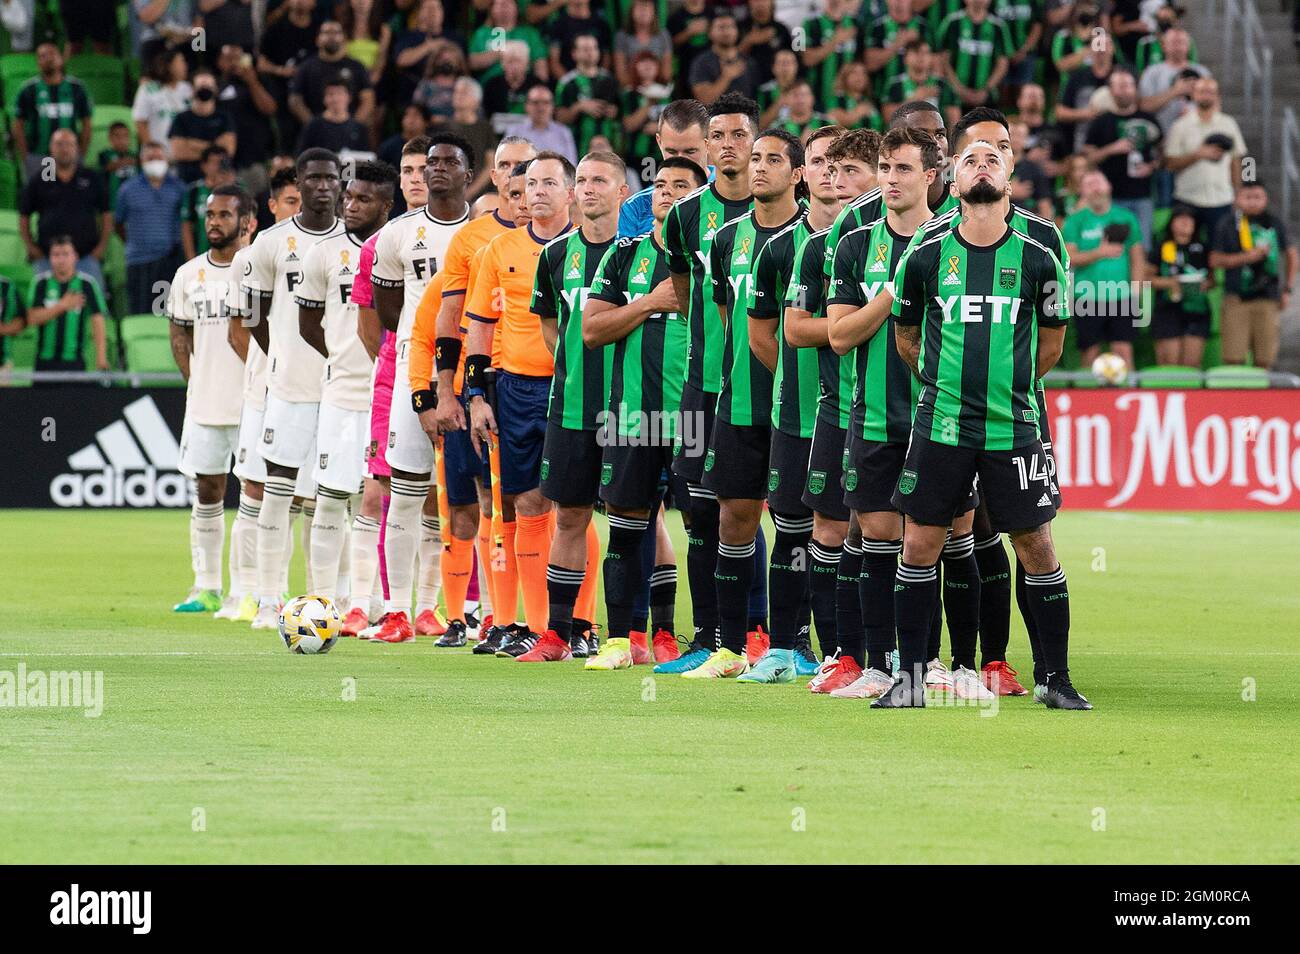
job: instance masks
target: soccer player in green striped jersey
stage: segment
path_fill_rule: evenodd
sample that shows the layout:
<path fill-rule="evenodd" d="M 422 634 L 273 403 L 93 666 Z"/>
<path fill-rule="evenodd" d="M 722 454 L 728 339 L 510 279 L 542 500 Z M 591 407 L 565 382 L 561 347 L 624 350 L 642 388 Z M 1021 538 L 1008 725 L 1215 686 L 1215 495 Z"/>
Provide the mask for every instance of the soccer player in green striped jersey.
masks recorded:
<path fill-rule="evenodd" d="M 764 651 L 747 643 L 748 594 L 754 581 L 756 544 L 762 510 L 770 448 L 772 377 L 767 361 L 775 364 L 775 340 L 760 361 L 761 342 L 752 347 L 747 313 L 754 297 L 753 264 L 769 240 L 804 215 L 797 193 L 802 185 L 804 150 L 798 139 L 784 130 L 769 129 L 755 140 L 750 159 L 750 184 L 754 194 L 754 210 L 721 227 L 710 249 L 713 301 L 726 331 L 723 359 L 723 383 L 704 468 L 703 487 L 717 496 L 719 507 L 719 540 L 715 574 L 721 646 L 703 665 L 683 675 L 688 678 L 729 678 L 743 673 Z M 794 673 L 792 664 L 788 675 L 778 681 L 792 681 Z"/>
<path fill-rule="evenodd" d="M 849 9 L 849 0 L 823 0 L 823 12 L 804 21 L 803 28 L 802 64 L 812 83 L 818 106 L 825 110 L 834 95 L 835 80 L 844 65 L 856 59 L 859 46 L 859 27 Z"/>
<path fill-rule="evenodd" d="M 989 12 L 991 0 L 965 0 L 965 10 L 951 14 L 942 21 L 936 34 L 935 49 L 945 55 L 948 78 L 962 102 L 969 107 L 996 101 L 996 91 L 1009 69 L 1009 58 L 1014 49 L 1010 33 L 1004 21 Z"/>
<path fill-rule="evenodd" d="M 872 76 L 876 98 L 880 99 L 892 79 L 904 72 L 904 51 L 915 41 L 928 41 L 929 31 L 922 16 L 915 13 L 912 0 L 887 0 L 887 12 L 873 21 L 865 32 L 864 44 L 866 65 Z"/>
<path fill-rule="evenodd" d="M 759 130 L 757 105 L 743 96 L 727 93 L 708 108 L 707 142 L 709 161 L 716 171 L 716 180 L 674 203 L 665 220 L 663 232 L 668 265 L 679 303 L 679 312 L 688 316 L 687 377 L 681 401 L 682 423 L 672 469 L 677 481 L 686 483 L 686 492 L 676 496 L 688 509 L 688 576 L 691 592 L 696 644 L 715 650 L 718 619 L 714 573 L 717 558 L 719 513 L 715 495 L 701 486 L 708 440 L 711 434 L 721 385 L 724 328 L 711 304 L 710 251 L 717 232 L 728 222 L 748 212 L 753 203 L 749 181 L 750 152 Z M 690 651 L 685 655 L 702 662 L 704 657 Z"/>
<path fill-rule="evenodd" d="M 894 319 L 897 348 L 922 383 L 909 448 L 892 502 L 906 515 L 903 558 L 896 578 L 894 603 L 902 669 L 893 688 L 872 705 L 879 708 L 924 706 L 921 678 L 926 636 L 937 589 L 935 567 L 955 512 L 976 475 L 994 527 L 1008 532 L 1025 569 L 1030 608 L 1037 626 L 1046 671 L 1043 701 L 1050 708 L 1085 709 L 1092 707 L 1072 685 L 1068 673 L 1069 592 L 1052 543 L 1050 524 L 1056 508 L 1048 488 L 1052 480 L 1039 437 L 1035 384 L 1060 358 L 1068 313 L 1069 287 L 1064 267 L 1049 249 L 1007 225 L 1003 206 L 1012 170 L 997 147 L 983 140 L 970 140 L 954 164 L 954 187 L 962 201 L 962 218 L 955 228 L 920 237 L 905 253 L 895 275 Z"/>
<path fill-rule="evenodd" d="M 660 504 L 660 476 L 671 463 L 678 430 L 686 365 L 687 328 L 669 275 L 662 225 L 674 202 L 706 183 L 707 173 L 686 157 L 670 157 L 662 163 L 655 177 L 652 207 L 655 225 L 650 233 L 621 239 L 605 255 L 596 272 L 582 320 L 583 343 L 589 348 L 614 348 L 609 407 L 599 416 L 602 453 L 600 492 L 609 520 L 609 537 L 603 568 L 608 638 L 598 654 L 587 661 L 587 669 L 628 669 L 634 662 L 630 643 L 636 594 L 644 578 L 643 544 L 653 510 Z M 705 659 L 712 649 L 693 645 L 687 653 Z M 656 640 L 656 657 L 673 655 Z"/>
<path fill-rule="evenodd" d="M 919 385 L 895 349 L 892 321 L 878 308 L 873 315 L 866 306 L 887 286 L 909 241 L 931 214 L 926 200 L 930 183 L 939 176 L 942 157 L 935 139 L 928 134 L 902 125 L 887 132 L 879 150 L 877 178 L 886 208 L 885 216 L 847 234 L 834 251 L 834 271 L 827 302 L 831 342 L 837 352 L 854 356 L 856 371 L 843 494 L 845 504 L 853 510 L 863 538 L 863 559 L 859 593 L 865 627 L 866 668 L 858 681 L 835 692 L 843 698 L 877 697 L 892 686 L 889 657 L 894 648 L 893 588 L 903 529 L 902 520 L 891 500 L 905 454 Z M 974 640 L 977 615 L 968 612 L 969 635 Z M 950 631 L 957 614 L 949 613 Z"/>
<path fill-rule="evenodd" d="M 787 671 L 811 676 L 819 665 L 810 640 L 810 603 L 806 559 L 813 526 L 813 511 L 802 501 L 820 387 L 816 349 L 791 346 L 783 331 L 783 311 L 794 273 L 795 256 L 813 230 L 827 227 L 841 207 L 827 150 L 846 131 L 843 126 L 826 126 L 811 135 L 805 151 L 805 180 L 808 184 L 810 202 L 807 213 L 768 240 L 753 265 L 753 295 L 748 314 L 751 348 L 773 372 L 770 454 L 766 497 L 776 531 L 769 564 L 769 591 L 771 595 L 771 650 L 743 680 L 779 683 Z M 834 628 L 818 633 L 833 653 Z"/>
<path fill-rule="evenodd" d="M 926 40 L 918 39 L 909 44 L 904 53 L 902 70 L 893 76 L 880 95 L 881 109 L 887 120 L 891 120 L 900 105 L 915 100 L 924 100 L 939 110 L 946 123 L 955 123 L 960 115 L 960 101 L 947 79 L 942 76 L 942 66 Z"/>
<path fill-rule="evenodd" d="M 602 464 L 597 419 L 605 408 L 613 357 L 612 348 L 586 348 L 582 333 L 583 311 L 598 265 L 615 240 L 620 206 L 628 194 L 625 163 L 613 152 L 592 152 L 581 158 L 574 175 L 574 200 L 582 214 L 580 227 L 558 236 L 543 247 L 538 260 L 531 310 L 540 317 L 543 340 L 553 349 L 554 368 L 540 472 L 541 495 L 556 504 L 556 526 L 547 564 L 548 626 L 531 650 L 517 658 L 522 662 L 563 661 L 572 658 L 573 613 L 589 562 L 594 561 L 595 533 L 589 532 Z"/>

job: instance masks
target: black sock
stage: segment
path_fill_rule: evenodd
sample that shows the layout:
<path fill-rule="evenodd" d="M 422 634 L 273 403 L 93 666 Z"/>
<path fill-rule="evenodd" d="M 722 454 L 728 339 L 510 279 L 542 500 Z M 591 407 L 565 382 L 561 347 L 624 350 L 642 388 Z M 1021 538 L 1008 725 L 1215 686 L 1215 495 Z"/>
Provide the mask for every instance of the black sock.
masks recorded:
<path fill-rule="evenodd" d="M 808 583 L 807 560 L 813 522 L 812 516 L 802 517 L 773 513 L 772 517 L 776 531 L 769 562 L 769 590 L 771 625 L 771 648 L 789 650 L 794 648 L 796 637 L 801 624 L 801 610 L 806 601 Z"/>
<path fill-rule="evenodd" d="M 895 618 L 893 593 L 901 544 L 901 540 L 885 541 L 864 538 L 862 568 L 859 585 L 859 595 L 864 621 L 867 668 L 874 668 L 886 673 L 890 672 L 889 655 L 895 647 Z"/>
<path fill-rule="evenodd" d="M 841 655 L 850 656 L 860 665 L 865 655 L 865 633 L 858 591 L 863 557 L 861 542 L 849 539 L 844 543 L 836 579 L 836 627 Z"/>
<path fill-rule="evenodd" d="M 980 577 L 980 606 L 979 641 L 983 666 L 995 661 L 1005 661 L 1009 637 L 1011 586 L 1009 561 L 1000 535 L 995 533 L 990 537 L 975 542 L 975 555 Z"/>
<path fill-rule="evenodd" d="M 1044 684 L 1046 677 L 1038 627 L 1031 609 L 1025 579 L 1026 575 L 1023 566 L 1017 557 L 1015 576 L 1015 595 L 1018 608 L 1025 626 L 1033 660 L 1033 677 L 1036 684 Z"/>
<path fill-rule="evenodd" d="M 941 574 L 942 562 L 936 565 L 936 572 L 940 585 L 936 586 L 934 593 L 934 602 L 927 643 L 927 661 L 941 658 L 941 640 L 943 621 L 943 608 L 941 594 Z"/>
<path fill-rule="evenodd" d="M 641 544 L 648 527 L 647 519 L 630 517 L 610 513 L 608 517 L 609 538 L 603 563 L 603 578 L 608 618 L 608 638 L 627 638 L 632 627 L 635 597 L 643 576 L 641 563 L 642 551 Z"/>
<path fill-rule="evenodd" d="M 558 637 L 566 642 L 570 640 L 572 631 L 574 606 L 585 575 L 583 569 L 572 570 L 552 564 L 547 565 L 547 587 L 549 606 L 549 612 L 547 628 L 555 632 Z"/>
<path fill-rule="evenodd" d="M 950 538 L 944 545 L 942 556 L 943 570 L 943 599 L 947 616 L 953 660 L 953 669 L 960 667 L 976 670 L 976 659 L 980 606 L 979 570 L 975 559 L 973 534 L 968 533 Z"/>
<path fill-rule="evenodd" d="M 1059 566 L 1048 574 L 1025 574 L 1025 582 L 1031 611 L 1037 624 L 1039 640 L 1043 657 L 1043 666 L 1046 676 L 1059 678 L 1068 675 L 1068 643 L 1070 619 L 1068 589 L 1063 569 Z"/>
<path fill-rule="evenodd" d="M 768 549 L 765 534 L 760 527 L 755 539 L 755 545 L 753 577 L 748 599 L 747 622 L 747 631 L 751 632 L 761 629 L 768 631 Z"/>
<path fill-rule="evenodd" d="M 833 656 L 839 647 L 836 622 L 836 592 L 838 568 L 843 548 L 820 543 L 814 540 L 810 545 L 809 576 L 808 587 L 810 596 L 811 612 L 822 657 Z"/>
<path fill-rule="evenodd" d="M 652 508 L 647 519 L 647 525 L 650 531 L 642 535 L 640 542 L 640 560 L 639 564 L 642 578 L 636 587 L 632 608 L 630 628 L 636 631 L 645 631 L 651 601 L 650 586 L 650 577 L 654 567 L 657 542 L 655 528 L 658 510 L 657 506 Z"/>
<path fill-rule="evenodd" d="M 753 580 L 755 544 L 753 540 L 743 544 L 730 545 L 719 542 L 716 560 L 715 575 L 721 646 L 738 654 L 745 653 L 746 643 L 749 595 Z"/>
<path fill-rule="evenodd" d="M 908 675 L 918 686 L 923 680 L 928 657 L 927 646 L 935 605 L 939 600 L 937 566 L 919 567 L 901 560 L 897 570 L 894 589 L 895 615 L 900 657 L 900 672 Z"/>
<path fill-rule="evenodd" d="M 716 584 L 714 577 L 717 561 L 719 524 L 719 508 L 716 497 L 711 491 L 697 485 L 689 485 L 691 525 L 687 533 L 688 545 L 687 566 L 693 613 L 694 639 L 701 646 L 711 651 L 717 648 L 719 623 Z"/>
<path fill-rule="evenodd" d="M 675 634 L 675 611 L 677 584 L 677 568 L 675 564 L 664 564 L 655 566 L 650 578 L 650 602 L 652 626 L 655 632 L 663 631 Z"/>

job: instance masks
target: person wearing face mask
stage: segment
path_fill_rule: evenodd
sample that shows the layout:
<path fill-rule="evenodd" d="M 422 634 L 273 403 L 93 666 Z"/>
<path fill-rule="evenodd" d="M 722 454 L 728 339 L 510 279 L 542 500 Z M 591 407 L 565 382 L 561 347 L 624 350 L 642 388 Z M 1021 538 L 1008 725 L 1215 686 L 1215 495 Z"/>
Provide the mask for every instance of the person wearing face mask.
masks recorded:
<path fill-rule="evenodd" d="M 142 174 L 131 179 L 119 189 L 114 216 L 118 233 L 125 241 L 128 309 L 131 314 L 155 313 L 155 283 L 170 281 L 181 262 L 181 208 L 187 189 L 178 177 L 170 173 L 165 152 L 161 144 L 150 141 L 141 148 Z"/>
<path fill-rule="evenodd" d="M 409 29 L 399 34 L 394 40 L 391 59 L 394 66 L 396 101 L 402 103 L 409 102 L 417 86 L 441 48 L 449 44 L 464 50 L 466 41 L 461 33 L 446 22 L 446 12 L 442 0 L 421 0 Z"/>
<path fill-rule="evenodd" d="M 237 137 L 233 122 L 228 113 L 217 108 L 217 80 L 212 72 L 204 70 L 196 73 L 193 79 L 193 98 L 189 108 L 175 117 L 168 132 L 171 157 L 176 164 L 176 172 L 180 179 L 187 184 L 196 181 L 202 176 L 201 161 L 204 151 L 212 145 L 219 146 L 232 156 L 236 153 Z"/>
<path fill-rule="evenodd" d="M 304 125 L 324 111 L 325 86 L 334 81 L 341 80 L 350 88 L 352 118 L 365 125 L 369 124 L 374 110 L 375 96 L 371 83 L 369 70 L 359 61 L 346 55 L 344 30 L 338 20 L 327 20 L 321 25 L 317 38 L 317 53 L 304 61 L 297 68 L 290 83 L 288 105 L 297 120 Z"/>

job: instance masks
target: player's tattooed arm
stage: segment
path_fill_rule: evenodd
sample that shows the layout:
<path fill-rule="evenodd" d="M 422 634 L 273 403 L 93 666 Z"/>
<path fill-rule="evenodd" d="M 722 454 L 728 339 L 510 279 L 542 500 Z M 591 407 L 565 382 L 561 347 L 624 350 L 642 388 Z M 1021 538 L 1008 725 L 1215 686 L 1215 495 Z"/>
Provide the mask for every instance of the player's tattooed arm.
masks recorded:
<path fill-rule="evenodd" d="M 269 355 L 269 316 L 273 297 L 273 293 L 254 290 L 250 295 L 250 314 L 247 322 L 247 326 L 253 339 L 264 352 Z"/>
<path fill-rule="evenodd" d="M 193 351 L 193 340 L 192 327 L 174 322 L 169 322 L 169 335 L 172 355 L 184 379 L 188 382 L 190 375 L 190 358 Z"/>
<path fill-rule="evenodd" d="M 919 379 L 919 357 L 921 345 L 921 326 L 904 325 L 895 323 L 895 343 L 899 354 L 915 376 Z"/>
<path fill-rule="evenodd" d="M 315 350 L 328 360 L 329 356 L 323 327 L 324 305 L 306 305 L 299 302 L 299 329 L 301 337 Z"/>

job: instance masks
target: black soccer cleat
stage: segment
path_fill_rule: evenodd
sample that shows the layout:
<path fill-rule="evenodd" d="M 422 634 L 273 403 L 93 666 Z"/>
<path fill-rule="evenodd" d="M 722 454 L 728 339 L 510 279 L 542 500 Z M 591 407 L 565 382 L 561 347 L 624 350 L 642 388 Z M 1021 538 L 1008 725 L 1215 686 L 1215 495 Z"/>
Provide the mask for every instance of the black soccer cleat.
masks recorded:
<path fill-rule="evenodd" d="M 795 638 L 794 647 L 797 669 L 800 675 L 815 674 L 821 663 L 812 647 L 809 627 L 801 626 Z"/>
<path fill-rule="evenodd" d="M 1048 673 L 1041 701 L 1047 708 L 1069 710 L 1084 711 L 1093 709 L 1092 704 L 1072 686 L 1067 673 Z"/>
<path fill-rule="evenodd" d="M 924 683 L 918 683 L 914 685 L 912 680 L 905 676 L 898 676 L 889 691 L 872 702 L 870 708 L 875 709 L 900 708 L 925 708 Z"/>
<path fill-rule="evenodd" d="M 573 658 L 578 659 L 583 659 L 587 658 L 592 654 L 590 648 L 585 632 L 584 634 L 575 634 L 571 639 L 571 650 Z"/>
<path fill-rule="evenodd" d="M 531 650 L 535 644 L 538 637 L 530 632 L 525 624 L 518 623 L 510 627 L 510 634 L 496 652 L 496 656 L 502 658 L 516 658 Z"/>
<path fill-rule="evenodd" d="M 466 625 L 463 621 L 456 620 L 449 623 L 445 634 L 434 643 L 435 647 L 444 648 L 460 648 L 466 645 L 468 639 Z"/>
<path fill-rule="evenodd" d="M 503 627 L 491 626 L 488 631 L 485 638 L 477 643 L 472 650 L 472 654 L 495 655 L 507 635 L 506 631 Z"/>

